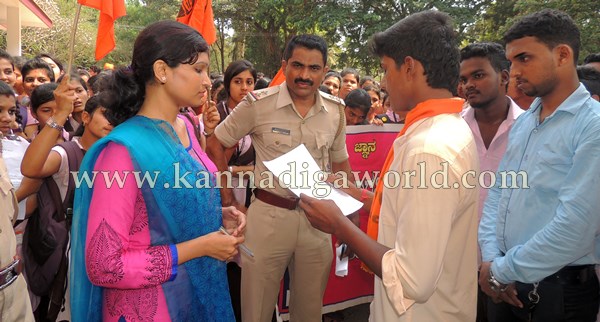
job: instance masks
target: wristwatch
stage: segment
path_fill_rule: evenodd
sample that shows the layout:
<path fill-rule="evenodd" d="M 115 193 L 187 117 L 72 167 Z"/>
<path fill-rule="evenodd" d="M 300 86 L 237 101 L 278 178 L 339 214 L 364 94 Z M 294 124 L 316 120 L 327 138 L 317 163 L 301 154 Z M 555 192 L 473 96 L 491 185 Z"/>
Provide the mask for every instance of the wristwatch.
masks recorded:
<path fill-rule="evenodd" d="M 490 267 L 489 273 L 490 277 L 489 276 L 488 282 L 490 286 L 491 289 L 496 292 L 505 292 L 508 287 L 508 285 L 500 283 L 495 277 Z"/>
<path fill-rule="evenodd" d="M 47 120 L 46 125 L 50 127 L 59 130 L 57 131 L 62 131 L 64 127 L 55 122 L 55 120 L 51 117 Z"/>

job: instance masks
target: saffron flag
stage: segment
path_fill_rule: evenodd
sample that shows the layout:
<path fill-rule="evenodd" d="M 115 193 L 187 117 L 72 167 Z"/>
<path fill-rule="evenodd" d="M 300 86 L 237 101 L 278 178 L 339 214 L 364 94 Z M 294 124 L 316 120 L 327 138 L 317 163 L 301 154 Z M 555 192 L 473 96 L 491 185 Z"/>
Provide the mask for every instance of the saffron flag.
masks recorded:
<path fill-rule="evenodd" d="M 282 68 L 280 68 L 276 75 L 273 78 L 269 86 L 270 87 L 276 86 L 282 84 L 286 79 L 284 74 Z"/>
<path fill-rule="evenodd" d="M 95 57 L 97 61 L 100 60 L 115 48 L 114 25 L 115 20 L 118 18 L 126 15 L 126 9 L 124 0 L 78 0 L 79 4 L 93 8 L 100 11 L 100 16 L 96 44 Z"/>
<path fill-rule="evenodd" d="M 212 7 L 212 0 L 183 0 L 180 10 L 177 17 L 177 21 L 185 24 L 197 30 L 203 37 L 210 46 L 216 41 L 216 28 L 214 24 L 214 19 Z"/>

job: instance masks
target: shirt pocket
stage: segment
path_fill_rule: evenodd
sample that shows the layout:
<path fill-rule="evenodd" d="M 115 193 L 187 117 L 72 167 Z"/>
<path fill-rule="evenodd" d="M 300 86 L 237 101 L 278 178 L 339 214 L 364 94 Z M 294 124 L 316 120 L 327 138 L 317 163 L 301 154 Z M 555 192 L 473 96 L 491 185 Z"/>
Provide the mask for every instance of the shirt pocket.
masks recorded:
<path fill-rule="evenodd" d="M 563 186 L 565 178 L 572 167 L 572 156 L 566 153 L 558 153 L 554 151 L 546 150 L 540 150 L 537 154 L 537 161 L 534 167 L 533 177 L 536 182 L 531 182 L 538 187 L 531 186 L 533 187 L 551 191 L 558 191 Z"/>
<path fill-rule="evenodd" d="M 315 144 L 308 148 L 311 154 L 316 161 L 318 166 L 324 171 L 331 172 L 331 165 L 329 152 L 333 143 L 333 134 L 325 132 L 316 132 L 315 135 Z"/>
<path fill-rule="evenodd" d="M 278 133 L 268 132 L 270 133 L 263 133 L 262 137 L 265 145 L 268 149 L 279 154 L 280 153 L 286 153 L 290 151 L 292 147 L 292 140 L 291 135 L 289 135 Z"/>

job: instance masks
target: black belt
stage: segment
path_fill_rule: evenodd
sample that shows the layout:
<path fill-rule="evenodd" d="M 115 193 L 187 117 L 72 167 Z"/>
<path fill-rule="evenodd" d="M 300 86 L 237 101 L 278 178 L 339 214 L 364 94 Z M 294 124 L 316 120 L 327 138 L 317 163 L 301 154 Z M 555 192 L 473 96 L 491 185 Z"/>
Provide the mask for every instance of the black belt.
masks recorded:
<path fill-rule="evenodd" d="M 290 210 L 294 210 L 298 205 L 300 199 L 295 197 L 283 197 L 278 195 L 262 189 L 256 188 L 254 190 L 254 194 L 257 199 L 262 201 L 273 206 Z"/>
<path fill-rule="evenodd" d="M 18 270 L 19 265 L 19 260 L 17 259 L 10 264 L 6 267 L 0 270 L 0 291 L 1 291 L 9 286 L 14 282 L 15 282 L 18 277 L 20 272 Z"/>
<path fill-rule="evenodd" d="M 566 266 L 557 272 L 543 279 L 542 281 L 556 284 L 567 285 L 580 285 L 584 284 L 594 278 L 598 278 L 596 276 L 595 265 L 582 265 L 580 266 Z"/>

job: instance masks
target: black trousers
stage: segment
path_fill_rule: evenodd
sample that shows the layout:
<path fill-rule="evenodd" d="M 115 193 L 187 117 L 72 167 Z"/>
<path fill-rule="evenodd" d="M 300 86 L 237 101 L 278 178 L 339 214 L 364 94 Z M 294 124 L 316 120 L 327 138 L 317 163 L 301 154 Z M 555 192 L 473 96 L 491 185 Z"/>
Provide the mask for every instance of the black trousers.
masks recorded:
<path fill-rule="evenodd" d="M 598 315 L 600 295 L 599 293 L 600 289 L 597 276 L 594 274 L 584 282 L 578 284 L 574 283 L 570 284 L 540 281 L 537 292 L 540 297 L 539 303 L 530 310 L 531 304 L 527 294 L 534 289 L 532 284 L 515 283 L 519 299 L 523 304 L 523 308 L 516 307 L 503 302 L 498 304 L 493 303 L 488 296 L 487 302 L 488 320 L 491 322 L 502 322 L 529 321 L 540 322 L 595 322 Z"/>

